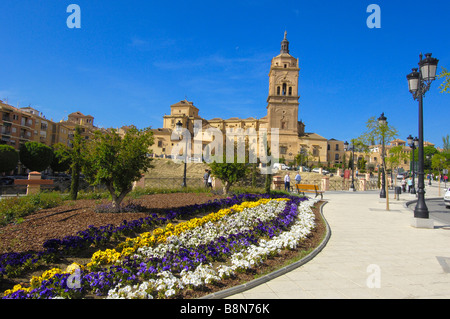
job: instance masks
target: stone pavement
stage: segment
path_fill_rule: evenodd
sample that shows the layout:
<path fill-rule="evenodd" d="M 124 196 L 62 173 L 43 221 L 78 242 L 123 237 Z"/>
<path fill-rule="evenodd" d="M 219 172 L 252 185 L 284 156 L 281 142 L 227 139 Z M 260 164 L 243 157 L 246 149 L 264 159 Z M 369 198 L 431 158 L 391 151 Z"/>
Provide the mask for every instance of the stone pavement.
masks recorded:
<path fill-rule="evenodd" d="M 255 287 L 226 298 L 275 299 L 283 298 L 308 299 L 330 298 L 335 299 L 390 299 L 413 298 L 450 298 L 450 226 L 434 221 L 434 229 L 416 228 L 411 226 L 412 211 L 406 207 L 405 201 L 414 200 L 413 194 L 400 194 L 400 200 L 393 199 L 394 193 L 390 192 L 390 210 L 386 212 L 386 201 L 379 198 L 379 191 L 366 192 L 326 192 L 324 198 L 328 203 L 323 207 L 323 213 L 331 229 L 331 237 L 322 251 L 310 261 L 295 269 Z M 426 187 L 426 198 L 437 198 L 437 184 Z"/>

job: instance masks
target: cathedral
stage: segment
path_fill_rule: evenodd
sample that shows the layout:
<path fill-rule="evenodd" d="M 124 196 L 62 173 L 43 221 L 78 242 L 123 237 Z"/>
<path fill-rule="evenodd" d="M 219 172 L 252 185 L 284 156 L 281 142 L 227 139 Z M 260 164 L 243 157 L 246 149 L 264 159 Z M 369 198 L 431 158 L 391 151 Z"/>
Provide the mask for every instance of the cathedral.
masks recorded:
<path fill-rule="evenodd" d="M 300 69 L 299 60 L 291 55 L 289 51 L 289 42 L 285 31 L 281 46 L 280 54 L 272 58 L 269 73 L 269 86 L 267 102 L 267 115 L 260 119 L 256 119 L 252 117 L 243 119 L 236 117 L 225 119 L 220 118 L 204 119 L 199 115 L 199 110 L 191 101 L 183 100 L 170 106 L 171 110 L 170 115 L 163 115 L 163 128 L 153 129 L 155 142 L 152 147 L 153 153 L 159 156 L 165 156 L 170 155 L 174 146 L 179 140 L 171 140 L 172 133 L 176 128 L 178 122 L 193 135 L 200 122 L 203 130 L 210 128 L 216 128 L 223 132 L 238 129 L 255 129 L 258 133 L 259 129 L 265 129 L 269 132 L 273 129 L 278 129 L 279 135 L 279 158 L 291 163 L 298 154 L 308 157 L 310 162 L 320 163 L 327 163 L 327 151 L 328 143 L 327 139 L 315 133 L 309 133 L 305 131 L 305 124 L 298 120 L 300 96 L 298 82 Z M 209 142 L 207 138 L 203 138 L 204 146 Z"/>

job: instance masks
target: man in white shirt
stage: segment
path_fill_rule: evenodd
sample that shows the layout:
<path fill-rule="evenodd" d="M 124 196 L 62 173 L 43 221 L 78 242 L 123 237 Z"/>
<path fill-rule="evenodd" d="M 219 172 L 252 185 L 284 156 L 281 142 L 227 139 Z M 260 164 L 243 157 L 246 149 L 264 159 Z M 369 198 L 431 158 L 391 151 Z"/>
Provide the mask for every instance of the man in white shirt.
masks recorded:
<path fill-rule="evenodd" d="M 288 173 L 287 172 L 284 178 L 285 186 L 285 191 L 290 191 L 290 177 Z"/>

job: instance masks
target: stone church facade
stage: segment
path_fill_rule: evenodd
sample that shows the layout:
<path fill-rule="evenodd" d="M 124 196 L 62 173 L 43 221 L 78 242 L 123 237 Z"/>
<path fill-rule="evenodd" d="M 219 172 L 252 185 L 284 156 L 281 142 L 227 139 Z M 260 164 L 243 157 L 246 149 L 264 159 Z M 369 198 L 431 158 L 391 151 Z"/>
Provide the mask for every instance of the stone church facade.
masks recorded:
<path fill-rule="evenodd" d="M 204 119 L 199 115 L 199 110 L 192 102 L 184 100 L 170 106 L 171 112 L 163 117 L 163 128 L 153 129 L 155 142 L 152 147 L 153 153 L 159 156 L 170 155 L 174 146 L 179 140 L 172 140 L 171 136 L 178 122 L 182 123 L 183 127 L 188 129 L 193 137 L 196 129 L 195 125 L 201 121 L 202 131 L 209 128 L 218 128 L 224 135 L 227 130 L 246 129 L 252 128 L 256 130 L 265 129 L 269 132 L 273 129 L 278 129 L 279 135 L 279 157 L 291 162 L 300 153 L 307 154 L 310 162 L 320 162 L 325 164 L 328 160 L 327 155 L 328 140 L 315 133 L 309 133 L 305 131 L 305 125 L 302 121 L 298 121 L 300 95 L 299 90 L 299 60 L 289 54 L 289 43 L 285 33 L 281 46 L 280 54 L 274 57 L 271 62 L 269 74 L 269 86 L 267 102 L 267 115 L 260 119 L 231 117 L 227 119 L 218 118 Z M 207 137 L 202 136 L 204 145 L 210 142 Z M 268 137 L 270 143 L 270 133 Z"/>

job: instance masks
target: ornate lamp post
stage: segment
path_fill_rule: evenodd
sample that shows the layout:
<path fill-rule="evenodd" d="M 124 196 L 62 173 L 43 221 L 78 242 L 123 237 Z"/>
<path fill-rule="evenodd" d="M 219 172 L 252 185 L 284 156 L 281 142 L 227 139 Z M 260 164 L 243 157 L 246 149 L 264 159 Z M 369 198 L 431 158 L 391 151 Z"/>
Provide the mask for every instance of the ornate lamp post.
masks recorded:
<path fill-rule="evenodd" d="M 431 82 L 435 80 L 438 61 L 438 59 L 431 57 L 432 53 L 427 53 L 425 59 L 422 59 L 422 54 L 420 54 L 420 60 L 418 64 L 420 69 L 413 68 L 411 73 L 407 75 L 408 84 L 409 90 L 412 95 L 414 100 L 418 100 L 419 104 L 419 134 L 418 157 L 418 200 L 414 212 L 414 217 L 417 218 L 429 219 L 429 212 L 425 202 L 424 194 L 425 196 L 424 173 L 424 148 L 423 143 L 424 139 L 423 130 L 423 97 L 430 87 Z"/>
<path fill-rule="evenodd" d="M 348 151 L 351 150 L 352 152 L 352 164 L 351 162 L 352 168 L 352 182 L 351 187 L 352 191 L 356 191 L 354 184 L 354 150 L 355 148 L 353 142 L 351 148 L 349 148 L 349 143 L 346 141 L 344 144 L 344 151 Z"/>
<path fill-rule="evenodd" d="M 187 187 L 186 177 L 187 169 L 187 155 L 188 143 L 188 139 L 186 135 L 185 141 L 186 145 L 185 143 L 184 158 L 184 173 L 182 187 Z M 179 135 L 181 140 L 183 125 L 180 120 L 176 123 L 176 130 Z"/>
<path fill-rule="evenodd" d="M 418 146 L 419 145 L 419 141 L 417 137 L 414 138 L 414 140 L 410 134 L 407 138 L 408 145 L 412 148 L 412 161 L 411 159 L 412 166 L 412 170 L 411 168 L 412 174 L 412 187 L 410 191 L 411 194 L 416 194 L 415 185 L 415 169 L 414 156 L 415 150 Z"/>
<path fill-rule="evenodd" d="M 380 194 L 380 198 L 386 198 L 386 194 L 385 185 L 386 181 L 385 180 L 385 133 L 382 128 L 381 130 L 382 140 L 382 155 L 381 153 L 382 159 L 382 184 Z M 387 125 L 387 119 L 384 115 L 384 113 L 382 113 L 380 117 L 378 119 L 379 126 L 383 128 Z"/>

